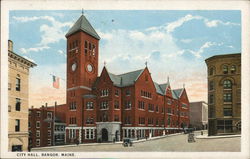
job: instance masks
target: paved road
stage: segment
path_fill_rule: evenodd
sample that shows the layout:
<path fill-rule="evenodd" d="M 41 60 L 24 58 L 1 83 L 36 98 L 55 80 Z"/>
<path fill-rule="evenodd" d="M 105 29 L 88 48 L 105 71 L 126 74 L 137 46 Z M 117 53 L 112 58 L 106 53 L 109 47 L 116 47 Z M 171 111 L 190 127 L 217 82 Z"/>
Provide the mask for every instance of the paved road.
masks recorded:
<path fill-rule="evenodd" d="M 60 147 L 47 149 L 35 150 L 32 151 L 54 151 L 83 152 L 97 152 L 95 151 L 104 152 L 119 152 L 123 151 L 127 152 L 134 151 L 140 152 L 141 151 L 149 151 L 166 152 L 170 151 L 183 152 L 190 152 L 219 151 L 236 152 L 240 151 L 240 137 L 230 138 L 207 139 L 196 139 L 196 142 L 190 143 L 188 143 L 187 138 L 187 134 L 180 134 L 182 135 L 170 136 L 163 138 L 154 140 L 150 140 L 145 142 L 133 143 L 135 144 L 131 147 L 124 147 L 120 144 L 92 145 L 91 146 L 81 145 L 69 147 Z M 198 136 L 198 133 L 194 134 Z"/>

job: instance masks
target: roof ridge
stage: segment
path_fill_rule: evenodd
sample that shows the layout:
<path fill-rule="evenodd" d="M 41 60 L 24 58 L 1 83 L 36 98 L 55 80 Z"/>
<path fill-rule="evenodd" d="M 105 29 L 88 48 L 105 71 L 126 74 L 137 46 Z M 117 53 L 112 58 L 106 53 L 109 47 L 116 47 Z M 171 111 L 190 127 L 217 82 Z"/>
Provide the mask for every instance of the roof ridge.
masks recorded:
<path fill-rule="evenodd" d="M 145 69 L 139 69 L 137 70 L 128 72 L 120 74 L 116 75 L 118 76 L 123 75 L 130 73 L 136 72 L 139 71 L 143 71 Z"/>

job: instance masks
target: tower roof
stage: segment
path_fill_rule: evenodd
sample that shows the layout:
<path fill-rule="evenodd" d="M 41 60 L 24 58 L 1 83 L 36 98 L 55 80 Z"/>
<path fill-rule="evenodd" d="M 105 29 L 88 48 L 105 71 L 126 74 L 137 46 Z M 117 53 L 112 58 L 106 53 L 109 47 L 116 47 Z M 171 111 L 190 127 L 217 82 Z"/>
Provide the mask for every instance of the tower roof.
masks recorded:
<path fill-rule="evenodd" d="M 69 30 L 67 34 L 65 36 L 67 37 L 79 31 L 82 31 L 86 33 L 99 40 L 100 38 L 99 36 L 89 22 L 84 15 L 81 15 L 81 16 Z"/>

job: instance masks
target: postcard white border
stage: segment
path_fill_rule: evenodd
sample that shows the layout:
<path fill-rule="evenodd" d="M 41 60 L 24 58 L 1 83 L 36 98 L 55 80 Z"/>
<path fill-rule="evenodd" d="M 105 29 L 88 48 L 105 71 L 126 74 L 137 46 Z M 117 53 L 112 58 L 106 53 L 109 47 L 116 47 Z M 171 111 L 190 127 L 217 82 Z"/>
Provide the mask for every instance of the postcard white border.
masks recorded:
<path fill-rule="evenodd" d="M 126 0 L 107 0 L 103 1 L 95 0 L 86 0 L 82 1 L 78 0 L 73 0 L 69 1 L 65 0 L 55 0 L 51 1 L 43 0 L 28 0 L 24 1 L 18 0 L 2 0 L 1 3 L 1 65 L 1 113 L 0 117 L 1 119 L 1 132 L 0 134 L 1 158 L 16 158 L 16 152 L 8 152 L 8 123 L 6 119 L 8 119 L 7 106 L 8 101 L 7 97 L 8 93 L 7 89 L 8 71 L 8 63 L 7 44 L 9 32 L 9 10 L 64 10 L 68 9 L 73 10 L 80 10 L 83 8 L 86 10 L 158 10 L 241 10 L 242 22 L 242 98 L 242 127 L 241 148 L 241 152 L 94 152 L 74 153 L 77 155 L 73 158 L 130 158 L 202 158 L 225 158 L 229 159 L 242 158 L 250 158 L 249 150 L 250 148 L 249 143 L 249 132 L 250 101 L 249 94 L 250 96 L 250 88 L 249 84 L 250 80 L 249 76 L 250 74 L 250 43 L 249 39 L 250 35 L 250 2 L 248 1 L 230 0 L 232 1 L 222 0 L 213 1 L 205 0 L 187 0 L 183 1 L 161 0 L 142 0 L 136 1 Z"/>

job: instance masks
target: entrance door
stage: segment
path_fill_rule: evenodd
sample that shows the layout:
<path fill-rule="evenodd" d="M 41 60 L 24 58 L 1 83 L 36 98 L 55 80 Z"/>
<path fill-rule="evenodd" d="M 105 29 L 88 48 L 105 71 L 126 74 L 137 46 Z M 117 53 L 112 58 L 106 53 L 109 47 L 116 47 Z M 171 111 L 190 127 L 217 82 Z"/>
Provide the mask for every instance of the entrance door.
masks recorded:
<path fill-rule="evenodd" d="M 106 128 L 103 128 L 102 131 L 102 142 L 107 142 L 108 140 L 108 132 Z"/>
<path fill-rule="evenodd" d="M 12 152 L 18 151 L 22 151 L 22 145 L 13 145 L 12 148 Z"/>
<path fill-rule="evenodd" d="M 119 141 L 118 135 L 119 131 L 116 131 L 115 136 L 116 141 Z"/>

